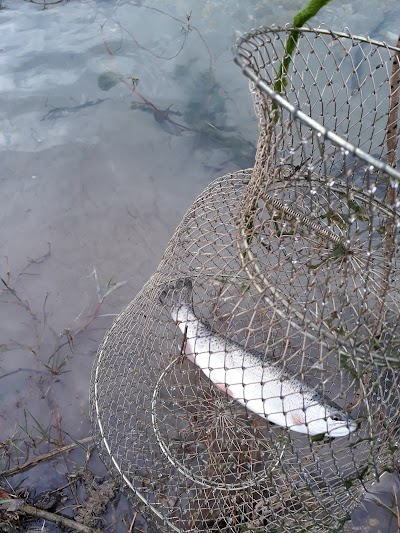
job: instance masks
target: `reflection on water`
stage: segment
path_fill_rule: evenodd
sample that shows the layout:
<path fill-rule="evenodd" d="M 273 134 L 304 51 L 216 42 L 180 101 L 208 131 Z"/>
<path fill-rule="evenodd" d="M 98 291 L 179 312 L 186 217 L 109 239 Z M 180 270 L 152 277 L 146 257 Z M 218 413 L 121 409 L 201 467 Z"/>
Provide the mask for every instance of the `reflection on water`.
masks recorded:
<path fill-rule="evenodd" d="M 212 179 L 227 172 L 251 166 L 258 132 L 246 81 L 232 61 L 231 47 L 236 36 L 255 26 L 289 23 L 301 5 L 295 0 L 282 0 L 278 5 L 271 0 L 141 0 L 73 0 L 46 7 L 20 0 L 4 0 L 5 9 L 0 11 L 0 95 L 1 207 L 0 211 L 1 275 L 5 282 L 0 289 L 0 317 L 3 331 L 0 340 L 0 433 L 5 444 L 0 469 L 25 461 L 28 441 L 30 457 L 37 445 L 42 452 L 60 441 L 88 436 L 88 383 L 93 356 L 112 316 L 131 300 L 155 268 L 171 234 L 192 200 Z M 335 0 L 316 18 L 337 30 L 347 26 L 354 32 L 394 43 L 400 20 L 397 0 L 358 0 L 345 3 Z M 62 485 L 66 471 L 74 472 L 75 463 L 61 459 L 53 466 L 42 467 L 40 476 L 32 470 L 27 483 L 41 490 Z M 113 292 L 98 306 L 99 288 L 91 275 L 95 265 L 103 294 L 108 282 L 128 282 Z"/>

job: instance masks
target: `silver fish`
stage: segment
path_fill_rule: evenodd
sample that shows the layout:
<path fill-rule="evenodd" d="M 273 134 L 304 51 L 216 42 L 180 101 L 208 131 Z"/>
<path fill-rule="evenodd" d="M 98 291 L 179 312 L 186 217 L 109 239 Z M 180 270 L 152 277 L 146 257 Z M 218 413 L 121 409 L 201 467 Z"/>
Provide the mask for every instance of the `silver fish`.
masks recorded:
<path fill-rule="evenodd" d="M 160 295 L 160 302 L 170 309 L 172 318 L 185 336 L 185 353 L 189 360 L 199 366 L 204 373 L 215 385 L 248 409 L 271 422 L 294 431 L 312 436 L 321 434 L 331 437 L 346 436 L 357 429 L 357 425 L 353 418 L 347 414 L 334 402 L 297 378 L 291 376 L 275 363 L 264 358 L 256 352 L 245 350 L 241 345 L 213 332 L 208 324 L 199 320 L 195 314 L 192 301 L 192 282 L 188 279 L 177 281 L 174 286 L 166 288 Z"/>

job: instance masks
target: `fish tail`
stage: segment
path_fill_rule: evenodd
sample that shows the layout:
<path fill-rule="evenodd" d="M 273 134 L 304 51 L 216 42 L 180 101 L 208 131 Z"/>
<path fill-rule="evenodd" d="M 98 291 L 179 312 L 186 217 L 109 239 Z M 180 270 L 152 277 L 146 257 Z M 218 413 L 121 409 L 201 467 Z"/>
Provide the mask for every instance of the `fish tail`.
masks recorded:
<path fill-rule="evenodd" d="M 160 302 L 171 309 L 186 306 L 184 307 L 192 308 L 192 298 L 193 286 L 191 280 L 188 278 L 177 280 L 174 284 L 170 285 L 163 290 L 159 297 Z"/>

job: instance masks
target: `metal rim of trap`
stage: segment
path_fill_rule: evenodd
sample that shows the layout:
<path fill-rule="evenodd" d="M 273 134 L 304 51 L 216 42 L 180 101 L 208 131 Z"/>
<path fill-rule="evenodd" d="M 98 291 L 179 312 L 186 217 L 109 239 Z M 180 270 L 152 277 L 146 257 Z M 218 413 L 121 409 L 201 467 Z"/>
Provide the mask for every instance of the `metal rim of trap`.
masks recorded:
<path fill-rule="evenodd" d="M 284 27 L 274 26 L 269 27 L 265 26 L 247 33 L 238 39 L 233 49 L 234 61 L 241 69 L 243 73 L 260 91 L 268 96 L 274 103 L 288 111 L 292 116 L 340 148 L 356 156 L 376 169 L 390 176 L 400 186 L 400 172 L 389 165 L 375 158 L 347 141 L 304 113 L 271 87 L 268 82 L 257 74 L 251 65 L 251 56 L 255 49 L 258 37 L 269 33 L 274 34 L 282 32 L 289 34 L 293 31 L 304 33 L 312 33 L 316 35 L 322 35 L 331 36 L 336 39 L 342 38 L 365 43 L 378 47 L 383 47 L 398 53 L 400 49 L 381 41 L 359 36 L 354 36 L 349 32 L 337 32 L 329 29 L 323 24 L 317 28 L 306 26 L 298 27 L 288 24 Z M 250 45 L 254 49 L 248 50 L 250 40 L 254 43 Z"/>
<path fill-rule="evenodd" d="M 290 102 L 272 87 L 272 83 L 263 78 L 262 71 L 257 73 L 252 64 L 253 57 L 262 47 L 273 41 L 269 39 L 269 35 L 275 36 L 280 33 L 289 36 L 294 31 L 304 34 L 312 34 L 316 37 L 321 36 L 332 37 L 333 40 L 346 39 L 354 43 L 366 43 L 377 49 L 383 48 L 400 54 L 400 49 L 384 42 L 365 37 L 352 35 L 348 28 L 340 32 L 330 30 L 323 24 L 316 28 L 308 26 L 296 27 L 288 23 L 285 27 L 273 25 L 269 27 L 265 26 L 250 31 L 238 39 L 233 49 L 234 61 L 241 69 L 243 73 L 262 94 L 267 96 L 277 107 L 286 110 L 294 121 L 298 121 L 314 132 L 323 140 L 327 140 L 340 149 L 346 156 L 350 154 L 361 160 L 369 166 L 369 170 L 375 170 L 389 176 L 392 184 L 397 190 L 400 186 L 400 172 L 388 164 L 372 156 L 312 118 Z M 266 303 L 273 305 L 274 299 L 278 299 L 283 309 L 276 311 L 287 318 L 294 327 L 301 327 L 289 318 L 293 310 L 279 289 L 271 286 L 262 272 L 262 266 L 250 250 L 245 232 L 245 225 L 242 220 L 237 246 L 240 256 L 250 258 L 246 266 L 243 261 L 244 269 L 256 288 L 263 297 Z M 369 354 L 364 350 L 341 342 L 329 335 L 329 328 L 317 328 L 313 322 L 295 312 L 302 322 L 301 329 L 305 324 L 307 328 L 306 336 L 316 339 L 314 332 L 319 329 L 318 334 L 320 340 L 323 344 L 330 339 L 338 341 L 339 351 L 347 356 L 351 354 L 357 359 L 358 355 L 362 360 L 369 359 Z M 267 177 L 267 183 L 259 182 L 262 189 L 262 198 L 270 201 L 272 206 L 276 207 L 286 213 L 289 217 L 294 218 L 322 235 L 327 232 L 325 228 L 317 227 L 313 221 L 273 198 L 267 191 L 269 185 L 274 191 L 280 188 L 279 180 L 269 182 Z M 400 202 L 397 198 L 395 206 L 388 206 L 373 197 L 373 202 L 377 209 L 388 214 L 395 215 L 398 219 L 400 215 Z M 348 188 L 348 184 L 337 179 L 335 183 L 337 187 Z M 368 196 L 360 190 L 354 188 L 354 194 L 362 200 L 361 195 Z M 314 174 L 312 179 L 323 184 L 323 177 Z M 337 238 L 336 234 L 331 234 L 328 238 Z M 388 360 L 383 360 L 379 363 L 386 365 Z M 270 294 L 271 298 L 266 295 L 266 288 Z M 255 168 L 252 176 L 257 177 Z M 298 176 L 295 180 L 301 181 Z M 242 218 L 246 220 L 246 215 Z"/>
<path fill-rule="evenodd" d="M 245 47 L 252 38 L 255 42 L 261 34 L 281 32 L 289 32 L 295 30 L 300 32 L 327 35 L 331 35 L 335 38 L 344 38 L 351 39 L 377 46 L 382 46 L 394 51 L 400 51 L 399 49 L 381 42 L 367 38 L 353 36 L 349 33 L 332 31 L 322 27 L 315 29 L 308 27 L 295 28 L 289 25 L 284 28 L 276 27 L 266 27 L 251 31 L 239 39 L 234 50 L 234 59 L 246 77 L 250 79 L 261 92 L 265 94 L 275 103 L 289 112 L 294 119 L 298 120 L 341 149 L 359 158 L 379 171 L 391 177 L 396 183 L 400 185 L 400 173 L 389 165 L 375 158 L 331 131 L 293 105 L 281 95 L 272 89 L 270 85 L 252 69 L 249 58 L 252 54 Z M 95 415 L 95 421 L 102 437 L 102 444 L 106 450 L 112 463 L 126 484 L 139 500 L 174 531 L 182 531 L 176 527 L 153 505 L 148 501 L 134 485 L 122 469 L 109 444 L 103 426 L 100 408 L 98 404 L 98 368 L 95 369 L 93 382 Z M 196 483 L 204 486 L 208 486 L 184 468 L 171 457 L 162 440 L 155 415 L 157 396 L 161 381 L 175 361 L 174 359 L 164 370 L 160 376 L 153 391 L 152 400 L 152 418 L 153 428 L 160 447 L 163 453 L 174 467 L 187 477 Z M 112 326 L 101 345 L 104 347 L 112 331 Z M 98 358 L 104 357 L 104 353 L 99 350 Z M 116 324 L 125 312 L 124 310 L 115 322 Z M 145 287 L 154 281 L 151 277 Z M 237 486 L 232 486 L 229 490 L 235 490 Z M 215 488 L 221 488 L 217 485 L 210 484 Z M 247 487 L 252 486 L 252 481 Z M 382 204 L 381 208 L 386 209 Z"/>

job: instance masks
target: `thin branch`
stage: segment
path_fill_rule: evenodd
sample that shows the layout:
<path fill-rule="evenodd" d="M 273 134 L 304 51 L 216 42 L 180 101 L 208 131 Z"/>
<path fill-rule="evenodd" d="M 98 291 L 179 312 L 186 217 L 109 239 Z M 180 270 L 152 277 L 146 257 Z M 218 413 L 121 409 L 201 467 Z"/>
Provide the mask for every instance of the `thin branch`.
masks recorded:
<path fill-rule="evenodd" d="M 49 241 L 48 243 L 48 251 L 44 254 L 35 259 L 29 258 L 28 259 L 28 263 L 25 267 L 20 273 L 19 276 L 25 273 L 28 268 L 33 264 L 41 264 L 45 259 L 51 255 L 51 245 Z"/>
<path fill-rule="evenodd" d="M 42 374 L 46 374 L 47 372 L 48 371 L 35 369 L 29 368 L 19 368 L 2 375 L 0 375 L 0 379 L 2 379 L 18 373 L 21 372 L 37 373 Z M 25 349 L 29 349 L 28 348 L 24 346 Z"/>
<path fill-rule="evenodd" d="M 388 122 L 386 133 L 387 155 L 387 160 L 388 164 L 395 168 L 397 163 L 397 142 L 398 120 L 398 112 L 400 92 L 400 52 L 397 50 L 392 59 L 393 63 L 390 81 L 390 98 Z M 400 35 L 396 45 L 400 49 Z"/>
<path fill-rule="evenodd" d="M 400 52 L 397 50 L 392 59 L 392 73 L 389 81 L 390 85 L 389 112 L 386 131 L 387 163 L 395 168 L 397 163 L 398 123 L 398 113 L 400 89 Z M 384 277 L 385 283 L 382 292 L 386 292 L 388 288 L 389 278 L 394 251 L 394 243 L 395 223 L 394 216 L 388 217 L 385 244 L 385 273 Z M 393 209 L 395 205 L 396 195 L 396 187 L 391 184 L 391 179 L 387 176 L 386 201 L 386 205 Z M 400 36 L 396 45 L 400 48 Z"/>
<path fill-rule="evenodd" d="M 159 109 L 138 90 L 136 82 L 132 83 L 132 81 L 137 79 L 127 78 L 122 75 L 116 63 L 115 54 L 110 48 L 104 34 L 104 28 L 112 16 L 114 16 L 121 33 L 126 32 L 131 38 L 136 46 L 150 53 L 154 56 L 162 59 L 162 57 L 142 46 L 126 28 L 122 26 L 118 18 L 116 11 L 118 5 L 118 1 L 111 15 L 100 25 L 100 32 L 103 43 L 110 60 L 114 62 L 114 68 L 113 72 L 121 78 L 121 82 L 125 84 L 129 90 L 140 98 L 144 104 L 152 113 L 157 123 L 162 123 L 167 122 L 174 126 L 178 132 L 188 131 L 189 132 L 202 133 L 201 131 L 197 131 L 171 119 L 169 115 L 170 111 L 169 107 L 166 109 Z M 206 42 L 197 28 L 190 24 L 190 20 L 191 14 L 186 15 L 186 22 L 157 8 L 143 5 L 133 2 L 133 5 L 154 11 L 166 16 L 181 24 L 185 28 L 185 35 L 183 43 L 179 50 L 173 57 L 164 59 L 171 59 L 180 53 L 186 41 L 188 34 L 192 30 L 197 33 L 200 39 L 206 48 L 209 58 L 209 70 L 213 73 L 213 61 L 211 52 Z"/>
<path fill-rule="evenodd" d="M 139 512 L 135 512 L 134 516 L 130 525 L 128 533 L 132 533 L 133 531 L 134 526 L 135 524 L 138 513 Z"/>
<path fill-rule="evenodd" d="M 93 441 L 93 437 L 86 437 L 86 438 L 79 440 L 75 442 L 53 450 L 21 465 L 18 465 L 10 469 L 0 473 L 0 477 L 9 477 L 18 474 L 36 466 L 40 463 L 47 461 L 57 456 L 68 452 L 74 449 L 80 445 Z"/>
<path fill-rule="evenodd" d="M 8 292 L 13 295 L 16 301 L 15 303 L 23 307 L 29 314 L 31 318 L 33 326 L 33 330 L 36 340 L 36 348 L 28 347 L 21 345 L 19 346 L 32 352 L 38 359 L 39 357 L 40 349 L 43 339 L 45 331 L 47 319 L 46 314 L 46 305 L 49 294 L 47 292 L 43 305 L 43 328 L 41 334 L 39 331 L 39 321 L 37 316 L 31 307 L 28 300 L 23 300 L 17 292 L 15 287 L 17 282 L 22 275 L 27 275 L 28 274 L 27 270 L 34 264 L 41 264 L 45 259 L 51 255 L 51 244 L 48 242 L 48 249 L 46 253 L 34 259 L 28 257 L 28 261 L 25 267 L 15 276 L 11 276 L 7 258 L 7 264 L 8 270 L 5 277 L 7 279 L 0 277 L 1 284 L 6 288 L 0 288 L 0 297 L 3 292 Z M 8 304 L 12 302 L 4 302 Z"/>
<path fill-rule="evenodd" d="M 394 501 L 396 511 L 395 515 L 397 520 L 397 527 L 399 533 L 400 531 L 400 518 L 399 505 L 397 493 L 397 488 L 395 487 L 393 487 L 393 491 Z"/>
<path fill-rule="evenodd" d="M 44 0 L 40 1 L 34 0 L 24 0 L 25 2 L 32 3 L 43 6 L 45 9 L 47 5 L 48 6 L 55 5 L 63 2 L 65 0 Z"/>
<path fill-rule="evenodd" d="M 18 295 L 15 290 L 10 286 L 8 282 L 6 282 L 1 276 L 0 279 L 3 284 L 6 288 L 20 303 L 23 307 L 27 309 L 27 303 L 22 300 Z"/>
<path fill-rule="evenodd" d="M 398 112 L 400 96 L 400 52 L 397 50 L 393 57 L 392 71 L 389 81 L 390 87 L 388 120 L 386 128 L 386 137 L 387 159 L 388 164 L 395 168 L 397 163 L 398 125 Z M 394 216 L 388 216 L 385 240 L 385 248 L 383 284 L 380 289 L 380 302 L 377 316 L 380 317 L 382 312 L 385 295 L 389 287 L 391 268 L 394 252 L 395 224 Z M 373 371 L 369 368 L 362 377 L 362 382 L 347 406 L 345 411 L 349 412 L 359 403 L 363 395 L 363 385 L 366 385 L 370 379 Z M 396 188 L 391 185 L 390 178 L 387 178 L 386 195 L 386 204 L 393 209 L 396 198 Z M 376 333 L 375 338 L 380 334 L 381 323 L 378 317 L 375 326 Z M 397 48 L 400 48 L 400 35 L 397 42 Z"/>
<path fill-rule="evenodd" d="M 130 31 L 125 27 L 121 23 L 116 13 L 114 15 L 120 28 L 122 34 L 123 32 L 127 33 L 134 43 L 137 48 L 141 49 L 158 59 L 169 61 L 177 57 L 181 52 L 186 43 L 191 27 L 189 23 L 190 15 L 187 15 L 187 28 L 183 28 L 185 33 L 183 41 L 181 45 L 176 53 L 169 57 L 157 54 L 151 50 L 140 44 Z"/>
<path fill-rule="evenodd" d="M 64 516 L 37 508 L 29 504 L 25 503 L 20 510 L 20 512 L 39 518 L 63 525 L 65 527 L 81 533 L 102 533 L 104 530 L 95 529 L 91 528 L 80 523 L 70 519 Z"/>
<path fill-rule="evenodd" d="M 180 23 L 183 27 L 187 26 L 191 30 L 195 31 L 202 42 L 207 51 L 209 58 L 209 68 L 211 72 L 213 69 L 213 60 L 211 52 L 207 44 L 200 31 L 196 27 L 189 23 L 188 15 L 186 14 L 187 20 L 185 21 L 166 12 L 158 8 L 150 6 L 140 4 L 133 0 L 132 4 L 136 6 L 157 12 L 172 19 L 173 20 Z"/>

